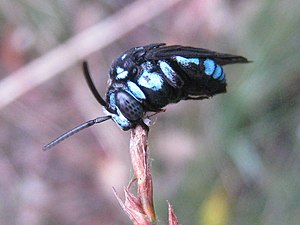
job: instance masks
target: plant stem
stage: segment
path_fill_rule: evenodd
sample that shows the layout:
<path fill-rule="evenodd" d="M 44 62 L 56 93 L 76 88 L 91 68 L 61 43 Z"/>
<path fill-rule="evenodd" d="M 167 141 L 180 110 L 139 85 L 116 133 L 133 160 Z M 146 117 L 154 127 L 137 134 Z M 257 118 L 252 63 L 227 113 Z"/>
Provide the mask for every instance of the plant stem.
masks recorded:
<path fill-rule="evenodd" d="M 130 148 L 130 153 L 133 169 L 137 180 L 138 190 L 138 194 L 143 210 L 149 219 L 152 223 L 156 221 L 156 219 L 153 202 L 153 188 L 151 170 L 149 160 L 150 152 L 148 146 L 148 134 L 149 130 L 148 127 L 139 125 L 131 131 Z"/>

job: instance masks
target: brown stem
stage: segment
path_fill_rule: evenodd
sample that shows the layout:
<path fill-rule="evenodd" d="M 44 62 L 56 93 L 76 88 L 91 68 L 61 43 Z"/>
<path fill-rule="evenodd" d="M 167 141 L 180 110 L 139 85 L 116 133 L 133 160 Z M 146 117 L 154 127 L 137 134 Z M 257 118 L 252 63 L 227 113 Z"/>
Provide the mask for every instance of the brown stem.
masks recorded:
<path fill-rule="evenodd" d="M 131 131 L 130 148 L 130 153 L 133 169 L 137 180 L 138 190 L 138 194 L 141 204 L 142 209 L 152 223 L 156 221 L 156 219 L 153 202 L 153 188 L 149 156 L 150 155 L 148 145 L 148 129 L 146 126 L 142 126 L 138 125 L 136 128 Z"/>
<path fill-rule="evenodd" d="M 130 154 L 133 168 L 136 178 L 130 181 L 126 189 L 124 187 L 125 199 L 124 203 L 117 194 L 115 190 L 113 190 L 120 204 L 131 220 L 134 225 L 153 225 L 156 221 L 156 217 L 154 209 L 153 198 L 153 188 L 151 171 L 150 164 L 150 152 L 148 148 L 148 134 L 149 130 L 147 126 L 138 125 L 136 128 L 132 129 L 131 133 L 130 146 Z M 168 201 L 169 211 L 169 225 L 179 225 L 179 223 L 172 207 Z M 130 191 L 130 186 L 135 182 L 137 182 L 137 191 L 138 196 L 133 195 Z"/>
<path fill-rule="evenodd" d="M 133 168 L 135 175 L 135 179 L 131 180 L 126 188 L 124 188 L 125 198 L 124 203 L 117 194 L 115 190 L 113 190 L 120 204 L 131 220 L 134 225 L 153 225 L 156 219 L 153 203 L 153 190 L 152 179 L 149 160 L 148 137 L 148 132 L 149 130 L 147 126 L 139 125 L 131 131 L 130 148 L 130 154 Z M 137 196 L 136 196 L 130 192 L 130 187 L 135 181 L 137 184 Z"/>

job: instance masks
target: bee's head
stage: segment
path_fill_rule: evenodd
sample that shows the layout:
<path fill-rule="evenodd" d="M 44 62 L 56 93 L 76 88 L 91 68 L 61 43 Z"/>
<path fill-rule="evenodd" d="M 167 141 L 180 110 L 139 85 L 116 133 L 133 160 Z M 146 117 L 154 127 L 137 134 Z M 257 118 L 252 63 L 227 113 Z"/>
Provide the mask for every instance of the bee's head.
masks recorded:
<path fill-rule="evenodd" d="M 126 130 L 132 128 L 140 121 L 141 121 L 144 115 L 144 110 L 141 103 L 138 100 L 133 94 L 128 87 L 126 83 L 115 83 L 109 87 L 106 97 L 107 97 L 107 102 L 110 107 L 114 112 L 110 114 L 113 120 L 118 124 L 121 129 Z"/>

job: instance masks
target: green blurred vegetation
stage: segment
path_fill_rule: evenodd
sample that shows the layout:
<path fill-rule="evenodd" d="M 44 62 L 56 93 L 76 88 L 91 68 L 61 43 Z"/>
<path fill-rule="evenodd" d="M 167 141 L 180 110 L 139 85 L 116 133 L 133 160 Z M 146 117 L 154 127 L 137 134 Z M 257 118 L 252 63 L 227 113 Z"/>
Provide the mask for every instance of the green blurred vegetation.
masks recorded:
<path fill-rule="evenodd" d="M 299 202 L 300 194 L 300 82 L 300 28 L 299 1 L 267 1 L 261 3 L 260 12 L 256 14 L 248 26 L 241 29 L 244 44 L 243 48 L 249 58 L 253 63 L 239 68 L 245 70 L 239 74 L 236 69 L 233 74 L 228 76 L 229 90 L 227 95 L 218 100 L 207 125 L 204 129 L 211 135 L 210 139 L 213 143 L 207 144 L 210 152 L 205 158 L 198 158 L 189 167 L 184 180 L 175 205 L 180 205 L 178 215 L 184 223 L 197 214 L 198 208 L 205 207 L 203 199 L 210 198 L 211 190 L 222 185 L 230 196 L 230 220 L 220 224 L 284 224 L 291 225 L 300 223 L 300 206 Z M 212 225 L 215 223 L 202 223 L 200 219 L 198 224 Z M 218 208 L 210 208 L 217 214 Z M 209 177 L 203 176 L 204 172 L 211 175 Z M 208 216 L 202 211 L 201 217 Z M 185 184 L 190 184 L 191 188 L 186 188 Z M 190 224 L 197 224 L 196 219 Z"/>
<path fill-rule="evenodd" d="M 230 225 L 248 224 L 275 225 L 298 225 L 300 220 L 300 9 L 299 0 L 281 0 L 248 1 L 244 0 L 202 1 L 184 1 L 164 14 L 135 30 L 90 58 L 101 93 L 105 91 L 108 68 L 112 60 L 125 49 L 151 42 L 166 42 L 172 44 L 186 44 L 246 56 L 252 64 L 225 66 L 228 83 L 228 93 L 203 102 L 183 102 L 167 107 L 167 112 L 157 116 L 157 120 L 150 133 L 150 145 L 152 157 L 155 205 L 160 224 L 167 224 L 167 205 L 165 199 L 170 201 L 181 224 Z M 26 218 L 34 224 L 130 224 L 117 203 L 110 188 L 114 186 L 119 190 L 128 183 L 130 171 L 127 152 L 129 135 L 118 130 L 113 123 L 104 124 L 76 136 L 51 153 L 41 153 L 40 148 L 45 141 L 102 111 L 89 94 L 78 66 L 67 71 L 64 76 L 48 82 L 0 111 L 1 133 L 1 152 L 0 205 L 0 224 L 26 224 Z M 37 58 L 90 25 L 110 16 L 134 1 L 46 1 L 12 0 L 0 3 L 0 39 L 1 53 L 0 78 L 20 68 L 33 59 Z M 9 47 L 9 40 L 16 40 L 17 50 Z M 86 101 L 90 101 L 94 111 L 87 111 Z M 106 175 L 116 176 L 115 180 Z M 32 196 L 27 193 L 38 193 Z"/>

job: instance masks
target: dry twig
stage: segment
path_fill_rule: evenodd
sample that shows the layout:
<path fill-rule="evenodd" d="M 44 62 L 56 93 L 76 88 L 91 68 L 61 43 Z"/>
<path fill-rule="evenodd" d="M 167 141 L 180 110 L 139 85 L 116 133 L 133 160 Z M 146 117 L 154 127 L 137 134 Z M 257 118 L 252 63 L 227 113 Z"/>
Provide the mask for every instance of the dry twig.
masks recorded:
<path fill-rule="evenodd" d="M 133 168 L 136 178 L 130 182 L 127 188 L 124 188 L 125 195 L 125 199 L 124 204 L 115 191 L 114 192 L 120 204 L 131 220 L 134 225 L 150 225 L 156 222 L 156 217 L 154 209 L 153 198 L 153 188 L 151 171 L 150 164 L 150 152 L 148 146 L 148 137 L 149 127 L 139 125 L 131 131 L 130 148 L 130 152 L 131 160 Z M 169 225 L 179 225 L 178 221 L 171 205 L 168 202 L 169 208 Z M 130 192 L 130 187 L 133 182 L 137 182 L 137 197 Z"/>
<path fill-rule="evenodd" d="M 142 126 L 138 125 L 136 128 L 132 129 L 131 133 L 130 146 L 130 152 L 131 160 L 134 172 L 136 178 L 129 183 L 128 187 L 124 189 L 125 195 L 125 202 L 123 203 L 120 198 L 116 195 L 123 209 L 128 215 L 132 221 L 136 225 L 146 225 L 153 224 L 156 220 L 156 218 L 153 203 L 153 189 L 151 171 L 149 159 L 148 138 L 148 129 L 146 126 Z M 130 193 L 130 187 L 133 182 L 137 182 L 137 197 Z"/>

